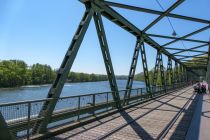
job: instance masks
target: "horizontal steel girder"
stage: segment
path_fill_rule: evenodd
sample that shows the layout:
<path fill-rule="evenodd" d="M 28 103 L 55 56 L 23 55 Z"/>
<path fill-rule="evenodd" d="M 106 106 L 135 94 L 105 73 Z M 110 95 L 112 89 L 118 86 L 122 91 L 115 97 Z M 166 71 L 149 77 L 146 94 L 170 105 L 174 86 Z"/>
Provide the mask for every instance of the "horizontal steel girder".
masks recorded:
<path fill-rule="evenodd" d="M 208 52 L 204 52 L 204 53 L 193 55 L 192 56 L 186 55 L 173 55 L 175 56 L 187 58 L 191 57 L 189 58 L 193 57 L 200 56 L 207 54 L 208 54 Z"/>
<path fill-rule="evenodd" d="M 196 56 L 198 57 L 187 57 L 190 58 L 200 59 L 204 59 L 208 60 L 208 58 L 202 57 Z M 178 60 L 183 61 L 184 59 L 188 59 L 186 58 L 181 58 Z"/>
<path fill-rule="evenodd" d="M 192 50 L 204 47 L 208 46 L 208 44 L 203 44 L 201 45 L 187 49 L 179 48 L 174 48 L 164 47 L 165 49 L 170 50 L 176 50 L 185 51 Z"/>
<path fill-rule="evenodd" d="M 167 46 L 180 40 L 191 36 L 199 33 L 208 29 L 209 29 L 210 25 L 206 26 L 200 29 L 190 33 L 186 35 L 176 39 L 161 46 L 163 47 Z"/>
<path fill-rule="evenodd" d="M 149 9 L 140 7 L 132 6 L 124 4 L 117 3 L 111 2 L 109 2 L 105 1 L 106 4 L 110 6 L 121 8 L 128 9 L 128 10 L 132 10 L 142 12 L 153 14 L 160 15 L 164 14 L 164 12 L 156 10 Z M 168 13 L 167 16 L 169 17 L 181 19 L 192 21 L 201 23 L 210 24 L 210 21 L 208 20 L 196 18 L 187 16 L 180 15 L 176 14 Z"/>
<path fill-rule="evenodd" d="M 158 50 L 162 50 L 160 51 L 167 56 L 172 58 L 175 61 L 179 63 L 183 63 L 180 60 L 175 57 L 169 52 L 166 50 L 151 38 L 145 33 L 144 33 L 140 30 L 134 25 L 117 12 L 113 9 L 107 5 L 102 1 L 97 0 L 93 0 L 95 1 L 92 1 L 93 5 L 102 11 L 101 14 L 105 17 L 119 26 L 129 32 L 137 37 L 143 37 L 145 42 L 152 47 Z"/>
<path fill-rule="evenodd" d="M 151 37 L 163 38 L 170 39 L 179 39 L 185 41 L 193 42 L 202 43 L 208 43 L 208 41 L 200 40 L 191 39 L 187 39 L 185 38 L 181 39 L 177 37 L 167 36 L 163 35 L 151 34 L 147 34 Z"/>
<path fill-rule="evenodd" d="M 205 47 L 209 44 L 205 44 L 201 45 L 187 49 L 182 49 L 182 50 L 175 53 L 173 53 L 173 55 L 184 52 L 188 51 L 195 52 L 199 52 L 199 50 L 194 50 L 196 49 L 204 47 Z M 200 50 L 200 52 L 201 52 L 201 51 Z"/>

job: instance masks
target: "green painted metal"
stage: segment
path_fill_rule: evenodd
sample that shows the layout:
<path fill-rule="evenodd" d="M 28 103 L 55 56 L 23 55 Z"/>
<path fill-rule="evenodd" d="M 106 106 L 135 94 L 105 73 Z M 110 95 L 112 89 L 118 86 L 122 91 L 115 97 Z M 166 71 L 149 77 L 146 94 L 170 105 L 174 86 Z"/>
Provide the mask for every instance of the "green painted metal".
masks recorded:
<path fill-rule="evenodd" d="M 172 66 L 172 62 L 171 58 L 168 58 L 167 68 L 166 75 L 166 85 L 171 85 L 172 84 L 171 80 L 172 82 L 171 76 L 172 72 L 171 74 Z"/>
<path fill-rule="evenodd" d="M 177 56 L 185 58 L 191 58 L 199 56 L 204 56 L 202 55 L 208 54 L 208 52 L 204 52 L 199 54 L 188 56 L 190 55 L 175 55 L 173 56 Z"/>
<path fill-rule="evenodd" d="M 164 12 L 163 14 L 162 14 L 158 17 L 151 23 L 146 27 L 144 27 L 146 28 L 142 31 L 145 32 L 155 25 L 157 23 L 163 18 L 169 14 L 169 12 L 171 12 L 173 10 L 182 3 L 185 1 L 183 0 L 177 0 L 176 2 L 165 11 Z"/>
<path fill-rule="evenodd" d="M 158 69 L 160 60 L 160 51 L 157 50 L 156 60 L 154 69 L 153 78 L 152 85 L 155 86 L 157 85 Z"/>
<path fill-rule="evenodd" d="M 161 80 L 162 85 L 165 86 L 165 81 L 164 70 L 163 63 L 162 54 L 160 50 L 157 50 L 156 60 L 155 67 L 153 75 L 153 86 L 156 86 L 157 84 L 158 71 L 160 70 Z"/>
<path fill-rule="evenodd" d="M 144 44 L 143 42 L 140 46 L 141 56 L 143 68 L 145 80 L 147 94 L 148 92 L 152 98 L 152 95 L 150 83 L 149 75 L 147 63 L 146 53 Z"/>
<path fill-rule="evenodd" d="M 1 113 L 0 111 L 0 140 L 14 140 L 15 138 L 14 137 L 8 128 L 7 123 L 6 123 L 4 118 Z"/>
<path fill-rule="evenodd" d="M 130 91 L 131 93 L 130 89 L 132 89 L 133 79 L 134 81 L 135 72 L 138 60 L 139 53 L 140 49 L 140 45 L 142 44 L 142 39 L 138 40 L 140 39 L 137 39 L 135 49 L 134 47 L 134 51 L 131 64 L 129 74 L 127 81 L 126 88 L 127 89 L 124 96 L 124 100 L 123 104 L 126 105 L 124 104 L 128 104 L 128 101 L 130 97 Z"/>
<path fill-rule="evenodd" d="M 162 53 L 160 52 L 161 53 L 160 56 L 160 67 L 161 81 L 162 85 L 166 91 L 166 85 L 165 81 L 166 83 L 165 78 L 164 69 L 163 62 Z"/>
<path fill-rule="evenodd" d="M 116 103 L 116 107 L 121 107 L 120 99 L 117 85 L 115 76 L 114 71 L 112 64 L 111 57 L 109 51 L 108 44 L 107 42 L 104 28 L 101 16 L 101 14 L 97 12 L 95 12 L 94 15 L 94 19 L 98 36 L 98 37 L 100 44 L 103 57 L 103 58 L 105 65 L 108 77 L 111 90 L 113 94 L 113 98 Z"/>
<path fill-rule="evenodd" d="M 160 38 L 173 39 L 180 39 L 178 37 L 170 36 L 161 35 L 155 34 L 148 34 L 149 36 L 154 37 Z M 208 41 L 200 40 L 196 39 L 192 39 L 184 38 L 179 40 L 192 42 L 203 43 L 208 43 Z"/>
<path fill-rule="evenodd" d="M 117 3 L 105 1 L 106 4 L 112 6 L 126 9 L 131 10 L 142 12 L 144 12 L 153 14 L 160 15 L 164 14 L 164 12 L 156 10 L 149 9 L 140 7 L 132 6 L 124 4 Z M 168 13 L 167 16 L 169 17 L 181 19 L 186 20 L 197 22 L 201 23 L 210 24 L 210 21 L 208 20 L 201 19 L 187 16 L 179 15 L 178 14 Z"/>
<path fill-rule="evenodd" d="M 208 25 L 204 27 L 193 32 L 179 38 L 167 43 L 161 46 L 163 47 L 167 46 L 178 41 L 182 39 L 187 38 L 191 36 L 206 30 L 209 29 L 210 25 Z"/>
<path fill-rule="evenodd" d="M 173 60 L 179 62 L 177 63 L 181 63 L 181 61 L 175 57 L 169 52 L 151 38 L 145 33 L 143 32 L 134 25 L 121 15 L 112 8 L 107 5 L 102 1 L 98 0 L 94 0 L 93 2 L 92 0 L 92 4 L 99 9 L 101 9 L 103 12 L 101 14 L 112 22 L 113 22 L 130 33 L 137 37 L 142 37 L 144 38 L 144 42 L 148 44 L 149 45 L 154 48 L 163 51 L 161 52 L 167 56 L 170 56 Z"/>
<path fill-rule="evenodd" d="M 52 113 L 58 100 L 57 98 L 59 97 L 63 88 L 63 87 L 73 63 L 79 49 L 82 41 L 86 32 L 90 22 L 93 15 L 93 10 L 89 8 L 87 4 L 86 6 L 87 8 L 75 34 L 69 47 L 62 63 L 59 70 L 58 71 L 56 78 L 51 87 L 47 96 L 47 98 L 54 98 L 54 100 L 48 101 L 45 102 L 40 112 L 39 116 L 44 116 L 45 119 L 41 121 L 36 121 L 38 122 L 34 125 L 33 132 L 34 133 L 42 133 L 46 132 L 46 129 L 49 122 L 50 122 L 51 116 Z"/>
<path fill-rule="evenodd" d="M 172 64 L 172 60 L 169 58 L 171 62 L 170 69 L 170 73 L 171 85 L 174 85 L 174 73 Z"/>
<path fill-rule="evenodd" d="M 177 84 L 179 80 L 179 79 L 178 76 L 179 78 L 178 71 L 178 64 L 179 63 L 175 62 L 174 75 L 174 83 Z"/>

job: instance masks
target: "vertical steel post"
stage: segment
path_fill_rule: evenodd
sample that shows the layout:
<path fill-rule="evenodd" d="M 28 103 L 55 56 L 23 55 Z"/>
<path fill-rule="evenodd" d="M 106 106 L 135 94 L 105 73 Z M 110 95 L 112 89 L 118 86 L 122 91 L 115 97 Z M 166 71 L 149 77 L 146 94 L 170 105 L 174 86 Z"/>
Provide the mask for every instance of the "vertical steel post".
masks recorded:
<path fill-rule="evenodd" d="M 143 68 L 145 80 L 146 88 L 147 93 L 151 95 L 149 96 L 152 97 L 152 94 L 150 84 L 149 75 L 147 63 L 146 55 L 145 48 L 143 40 L 142 42 L 143 42 L 140 46 L 141 55 Z"/>
<path fill-rule="evenodd" d="M 207 68 L 206 76 L 206 80 L 208 84 L 208 89 L 210 93 L 210 56 L 209 58 Z"/>
<path fill-rule="evenodd" d="M 75 34 L 69 47 L 61 65 L 57 73 L 56 79 L 55 80 L 51 87 L 47 96 L 47 98 L 53 98 L 53 100 L 49 100 L 45 102 L 40 112 L 38 117 L 44 117 L 44 119 L 36 122 L 33 128 L 33 133 L 42 133 L 46 132 L 46 129 L 49 122 L 50 122 L 51 116 L 55 107 L 62 90 L 65 82 L 67 78 L 69 72 L 71 68 L 76 56 L 79 49 L 82 41 L 86 32 L 90 22 L 93 15 L 93 11 L 90 7 L 90 5 L 86 4 L 86 10 L 82 19 Z"/>
<path fill-rule="evenodd" d="M 175 60 L 175 66 L 174 70 L 175 68 L 174 73 L 174 83 L 177 84 L 178 82 L 178 64 Z"/>
<path fill-rule="evenodd" d="M 130 94 L 132 87 L 133 82 L 135 74 L 136 67 L 137 65 L 138 59 L 140 48 L 141 42 L 142 44 L 142 39 L 137 39 L 136 44 L 134 51 L 132 60 L 131 64 L 128 78 L 126 86 L 126 89 L 124 97 L 124 101 L 123 105 L 128 104 L 129 102 Z"/>
<path fill-rule="evenodd" d="M 153 77 L 152 85 L 155 86 L 157 85 L 158 72 L 159 68 L 160 60 L 160 52 L 161 51 L 157 50 L 156 61 L 154 70 Z"/>
<path fill-rule="evenodd" d="M 165 79 L 164 68 L 163 63 L 162 52 L 160 55 L 160 67 L 161 81 L 162 85 L 165 91 L 166 91 L 166 85 L 165 82 L 166 84 Z"/>
<path fill-rule="evenodd" d="M 171 58 L 168 57 L 167 71 L 166 74 L 166 85 L 171 85 L 171 74 L 172 62 Z"/>
<path fill-rule="evenodd" d="M 28 106 L 27 104 L 28 108 L 27 116 L 28 114 L 27 121 L 28 125 L 27 132 L 27 140 L 29 140 L 30 136 L 30 123 L 31 109 L 31 102 L 28 102 Z"/>
<path fill-rule="evenodd" d="M 111 57 L 110 55 L 107 41 L 104 28 L 103 23 L 101 16 L 99 12 L 94 12 L 94 19 L 96 27 L 98 37 L 100 44 L 101 49 L 107 73 L 109 81 L 110 87 L 112 91 L 113 98 L 116 103 L 116 107 L 118 108 L 121 107 L 120 98 L 119 94 L 116 80 L 113 67 L 112 64 Z"/>
<path fill-rule="evenodd" d="M 171 60 L 170 73 L 171 85 L 175 84 L 174 83 L 174 73 L 172 64 L 172 60 Z"/>

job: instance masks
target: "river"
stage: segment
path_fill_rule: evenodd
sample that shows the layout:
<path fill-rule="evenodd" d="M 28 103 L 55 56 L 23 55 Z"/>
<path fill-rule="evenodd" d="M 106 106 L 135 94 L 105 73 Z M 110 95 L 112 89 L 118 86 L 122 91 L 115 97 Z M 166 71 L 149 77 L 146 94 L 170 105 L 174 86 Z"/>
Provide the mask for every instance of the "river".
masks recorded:
<path fill-rule="evenodd" d="M 27 86 L 18 88 L 4 89 L 0 89 L 0 103 L 14 102 L 18 101 L 33 100 L 46 98 L 48 92 L 51 85 L 44 85 L 40 86 Z M 85 94 L 96 93 L 110 91 L 110 89 L 108 81 L 102 81 L 98 82 L 92 82 L 72 83 L 66 83 L 63 89 L 61 96 L 69 96 Z M 117 80 L 118 89 L 121 90 L 125 89 L 127 80 Z M 136 81 L 134 81 L 133 84 L 133 88 L 140 88 L 145 86 L 144 82 Z"/>

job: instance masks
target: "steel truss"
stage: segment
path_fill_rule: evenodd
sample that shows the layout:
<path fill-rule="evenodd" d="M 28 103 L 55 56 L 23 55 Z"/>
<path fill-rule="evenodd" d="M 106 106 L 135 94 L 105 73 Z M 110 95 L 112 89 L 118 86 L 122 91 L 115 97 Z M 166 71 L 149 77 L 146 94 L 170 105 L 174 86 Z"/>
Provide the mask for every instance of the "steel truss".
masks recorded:
<path fill-rule="evenodd" d="M 113 94 L 113 98 L 115 102 L 116 100 L 116 107 L 120 108 L 119 107 L 121 106 L 120 101 L 119 92 L 118 94 L 118 89 L 117 85 L 113 68 L 111 58 L 109 51 L 108 44 L 107 42 L 105 33 L 103 24 L 100 13 L 96 13 L 95 11 L 94 15 L 94 19 L 97 31 L 99 41 L 100 41 L 101 50 L 103 55 L 103 58 L 105 65 L 108 77 L 110 86 Z"/>
<path fill-rule="evenodd" d="M 124 103 L 122 104 L 126 105 L 124 104 L 128 104 L 128 100 L 130 97 L 130 92 L 131 92 L 130 90 L 132 89 L 133 79 L 134 81 L 135 72 L 138 60 L 139 53 L 140 49 L 140 45 L 141 46 L 143 42 L 143 37 L 142 39 L 138 39 L 137 37 L 136 45 L 134 51 L 132 60 L 131 64 L 128 78 L 126 86 L 127 91 L 126 89 L 124 97 Z"/>
<path fill-rule="evenodd" d="M 144 43 L 143 42 L 141 46 L 140 44 L 140 48 L 142 61 L 143 68 L 145 80 L 146 90 L 149 95 L 150 93 L 150 97 L 152 97 L 151 87 L 150 84 L 149 73 L 147 63 L 146 55 Z"/>
<path fill-rule="evenodd" d="M 164 78 L 164 70 L 163 65 L 162 54 L 160 50 L 157 50 L 156 60 L 155 67 L 153 75 L 153 86 L 156 86 L 157 84 L 158 71 L 160 70 L 161 76 L 161 82 L 164 81 L 165 81 Z M 166 85 L 164 84 L 162 83 L 162 85 Z"/>
<path fill-rule="evenodd" d="M 210 28 L 209 27 L 210 21 L 196 18 L 169 13 L 173 10 L 185 0 L 180 0 L 176 1 L 173 5 L 163 12 L 144 8 L 125 5 L 117 3 L 109 2 L 98 0 L 79 0 L 86 5 L 86 10 L 80 23 L 74 36 L 68 49 L 61 65 L 57 73 L 56 78 L 51 87 L 48 93 L 47 98 L 54 99 L 45 102 L 40 112 L 38 117 L 44 117 L 35 123 L 32 132 L 35 133 L 42 133 L 46 132 L 47 125 L 50 123 L 51 117 L 68 75 L 69 71 L 70 71 L 85 34 L 93 16 L 97 32 L 97 33 L 105 65 L 112 94 L 114 100 L 117 108 L 121 108 L 120 98 L 111 59 L 102 20 L 101 16 L 105 17 L 112 22 L 119 26 L 133 35 L 137 37 L 137 41 L 133 56 L 126 88 L 131 90 L 133 81 L 137 63 L 139 52 L 140 51 L 141 55 L 144 74 L 147 93 L 148 93 L 152 96 L 149 77 L 146 54 L 145 49 L 144 43 L 146 43 L 150 46 L 158 50 L 157 55 L 154 74 L 153 85 L 156 85 L 157 79 L 158 67 L 160 67 L 161 79 L 162 85 L 166 86 L 164 71 L 162 54 L 166 55 L 169 58 L 167 68 L 167 73 L 166 80 L 169 85 L 169 76 L 170 74 L 171 84 L 177 83 L 187 79 L 187 71 L 191 71 L 193 74 L 193 71 L 189 70 L 186 64 L 182 62 L 183 59 L 192 57 L 200 58 L 195 56 L 187 56 L 183 58 L 178 59 L 175 55 L 166 50 L 170 48 L 163 48 L 180 40 L 204 43 L 208 41 L 189 39 L 186 38 Z M 179 38 L 172 38 L 175 39 L 170 42 L 163 45 L 160 45 L 156 42 L 149 36 L 161 37 L 161 35 L 155 35 L 147 34 L 146 31 L 148 30 L 163 18 L 166 16 L 181 19 L 202 23 L 207 24 L 207 26 Z M 133 10 L 155 14 L 160 15 L 143 30 L 141 30 L 134 25 L 121 15 L 109 6 L 113 6 Z M 201 52 L 201 51 L 197 50 L 193 50 L 204 46 L 199 46 L 188 49 L 180 49 L 176 54 L 187 51 Z M 184 76 L 180 80 L 179 75 L 178 64 L 183 67 L 181 71 Z M 125 102 L 130 97 L 130 92 L 125 92 Z M 173 76 L 172 64 L 172 60 L 175 61 L 174 75 Z M 173 37 L 165 37 L 167 38 L 171 38 Z M 206 59 L 209 60 L 209 57 Z M 204 54 L 206 52 L 202 52 Z"/>
<path fill-rule="evenodd" d="M 168 58 L 168 61 L 166 75 L 166 85 L 171 85 L 173 84 L 172 80 L 173 82 L 173 75 L 172 66 L 172 62 L 171 58 Z"/>
<path fill-rule="evenodd" d="M 39 121 L 35 124 L 33 129 L 33 133 L 42 133 L 46 132 L 46 130 L 47 126 L 50 121 L 51 116 L 58 100 L 58 98 L 60 95 L 65 82 L 67 78 L 69 72 L 71 68 L 76 56 L 81 44 L 88 27 L 92 17 L 94 13 L 93 9 L 91 9 L 89 5 L 86 5 L 86 10 L 81 21 L 75 34 L 69 47 L 58 72 L 55 80 L 48 93 L 47 98 L 51 98 L 55 99 L 51 101 L 46 101 L 43 106 L 39 114 L 40 118 L 42 116 L 44 116 L 44 120 L 43 121 Z"/>

